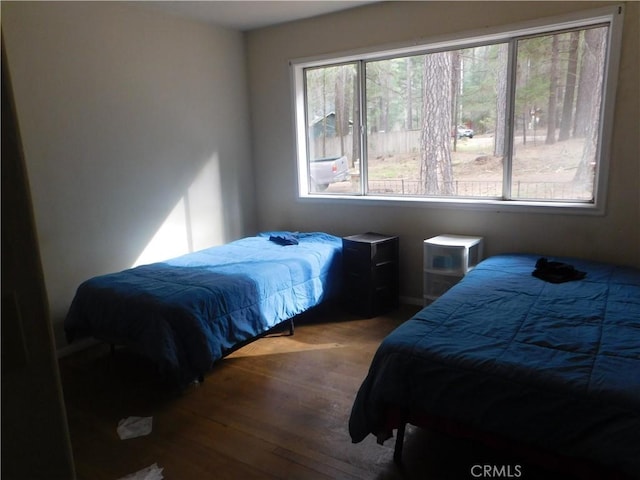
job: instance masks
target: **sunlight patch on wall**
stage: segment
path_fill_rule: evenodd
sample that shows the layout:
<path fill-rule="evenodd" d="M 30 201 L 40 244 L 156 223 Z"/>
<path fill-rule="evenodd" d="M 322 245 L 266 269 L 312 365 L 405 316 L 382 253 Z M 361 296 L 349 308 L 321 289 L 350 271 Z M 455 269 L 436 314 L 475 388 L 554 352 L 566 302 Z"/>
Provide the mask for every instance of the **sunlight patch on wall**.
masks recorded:
<path fill-rule="evenodd" d="M 221 184 L 220 167 L 218 155 L 214 153 L 199 172 L 185 193 L 178 201 L 138 258 L 132 266 L 136 266 L 161 261 L 205 248 L 223 243 L 225 237 L 224 214 L 224 206 L 221 194 Z"/>

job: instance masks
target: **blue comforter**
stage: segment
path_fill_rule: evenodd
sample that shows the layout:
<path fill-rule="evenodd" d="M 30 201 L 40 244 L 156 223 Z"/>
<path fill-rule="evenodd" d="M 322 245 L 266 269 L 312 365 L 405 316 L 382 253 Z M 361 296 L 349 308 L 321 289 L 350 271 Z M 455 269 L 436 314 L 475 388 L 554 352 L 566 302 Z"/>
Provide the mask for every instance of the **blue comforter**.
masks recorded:
<path fill-rule="evenodd" d="M 70 341 L 77 337 L 90 336 L 113 343 L 124 344 L 152 360 L 165 372 L 178 376 L 181 382 L 188 382 L 210 370 L 214 362 L 239 345 L 265 332 L 276 325 L 318 304 L 338 292 L 341 268 L 341 239 L 325 233 L 306 233 L 294 234 L 299 244 L 283 245 L 269 239 L 273 233 L 266 233 L 182 256 L 168 261 L 146 265 L 90 279 L 80 285 L 74 298 L 65 322 L 65 330 Z M 274 238 L 289 234 L 285 232 L 273 232 Z"/>
<path fill-rule="evenodd" d="M 636 476 L 640 475 L 640 270 L 573 259 L 558 259 L 587 274 L 583 280 L 552 284 L 531 275 L 538 256 L 524 255 L 501 255 L 483 261 L 451 290 L 396 329 L 382 342 L 354 402 L 349 425 L 352 440 L 357 443 L 370 433 L 385 439 L 390 434 L 386 416 L 390 408 L 408 412 L 423 413 L 467 425 L 474 429 L 575 458 L 587 458 Z"/>

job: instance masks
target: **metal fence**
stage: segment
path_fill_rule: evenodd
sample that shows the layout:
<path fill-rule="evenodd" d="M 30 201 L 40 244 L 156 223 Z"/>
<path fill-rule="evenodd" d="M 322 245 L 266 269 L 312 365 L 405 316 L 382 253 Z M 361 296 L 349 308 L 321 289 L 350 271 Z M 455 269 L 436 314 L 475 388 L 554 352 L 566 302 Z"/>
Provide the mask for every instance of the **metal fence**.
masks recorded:
<path fill-rule="evenodd" d="M 515 181 L 512 185 L 511 199 L 563 200 L 592 201 L 592 193 L 579 184 L 571 182 L 533 182 Z M 370 194 L 421 196 L 425 195 L 423 186 L 420 181 L 400 179 L 368 180 L 368 190 Z M 503 198 L 502 181 L 464 181 L 452 181 L 451 186 L 452 196 L 492 198 Z"/>

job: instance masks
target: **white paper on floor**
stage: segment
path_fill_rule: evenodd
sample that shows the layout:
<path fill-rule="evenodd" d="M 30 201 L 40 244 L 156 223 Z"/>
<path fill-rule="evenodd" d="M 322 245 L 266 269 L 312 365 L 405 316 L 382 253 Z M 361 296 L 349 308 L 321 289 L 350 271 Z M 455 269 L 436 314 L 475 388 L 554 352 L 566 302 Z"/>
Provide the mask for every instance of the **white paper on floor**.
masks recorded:
<path fill-rule="evenodd" d="M 164 478 L 162 474 L 163 468 L 158 467 L 157 463 L 152 464 L 152 465 L 132 474 L 120 478 L 119 480 L 161 480 Z"/>
<path fill-rule="evenodd" d="M 136 417 L 132 416 L 119 421 L 117 429 L 117 433 L 122 440 L 148 435 L 152 429 L 152 417 Z"/>

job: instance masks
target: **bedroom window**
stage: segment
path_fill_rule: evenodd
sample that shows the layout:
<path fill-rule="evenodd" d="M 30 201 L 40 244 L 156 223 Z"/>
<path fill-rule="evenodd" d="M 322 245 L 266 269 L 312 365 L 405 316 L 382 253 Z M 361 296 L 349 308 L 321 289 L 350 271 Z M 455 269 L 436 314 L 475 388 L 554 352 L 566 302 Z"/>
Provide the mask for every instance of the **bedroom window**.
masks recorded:
<path fill-rule="evenodd" d="M 311 197 L 469 204 L 559 206 L 600 209 L 604 195 L 618 56 L 622 8 L 618 6 L 551 22 L 537 22 L 488 34 L 427 42 L 421 45 L 318 60 L 292 61 L 297 128 L 299 188 L 300 197 Z"/>

